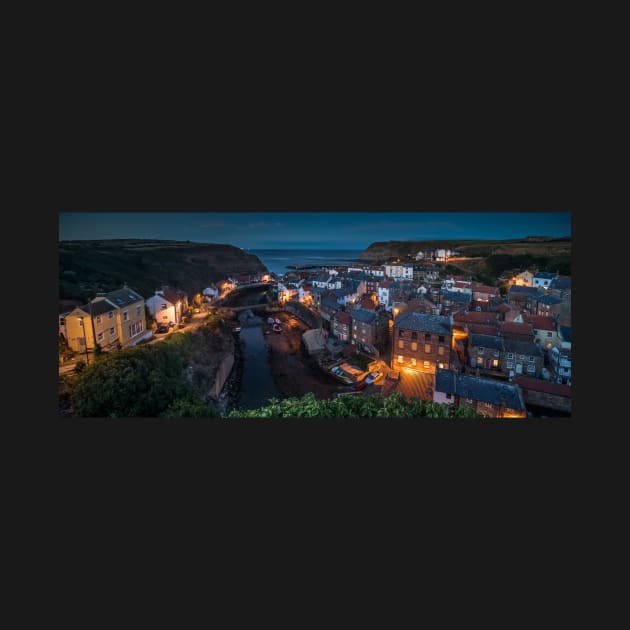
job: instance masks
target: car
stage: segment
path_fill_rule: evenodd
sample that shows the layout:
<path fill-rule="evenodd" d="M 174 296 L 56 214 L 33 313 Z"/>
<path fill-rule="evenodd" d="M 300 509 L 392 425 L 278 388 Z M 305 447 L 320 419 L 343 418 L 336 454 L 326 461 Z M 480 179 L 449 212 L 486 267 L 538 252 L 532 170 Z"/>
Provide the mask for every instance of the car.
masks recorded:
<path fill-rule="evenodd" d="M 364 381 L 358 381 L 360 382 L 355 382 L 352 387 L 354 391 L 362 391 L 367 385 L 368 384 Z"/>
<path fill-rule="evenodd" d="M 367 384 L 371 384 L 375 382 L 377 380 L 383 375 L 382 372 L 378 371 L 373 371 L 375 372 L 372 372 L 366 377 L 364 382 Z"/>
<path fill-rule="evenodd" d="M 168 328 L 168 327 L 164 325 L 159 325 L 155 332 L 156 334 L 160 334 L 167 333 L 169 329 Z"/>

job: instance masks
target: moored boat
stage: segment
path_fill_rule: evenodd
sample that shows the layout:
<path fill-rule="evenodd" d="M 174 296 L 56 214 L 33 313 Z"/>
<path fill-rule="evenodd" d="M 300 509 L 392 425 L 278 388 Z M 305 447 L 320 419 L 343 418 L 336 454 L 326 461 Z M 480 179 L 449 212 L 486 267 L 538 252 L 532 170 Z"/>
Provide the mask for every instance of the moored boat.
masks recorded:
<path fill-rule="evenodd" d="M 273 327 L 272 327 L 275 332 L 280 333 L 282 332 L 282 329 L 280 325 L 278 324 L 274 324 Z"/>

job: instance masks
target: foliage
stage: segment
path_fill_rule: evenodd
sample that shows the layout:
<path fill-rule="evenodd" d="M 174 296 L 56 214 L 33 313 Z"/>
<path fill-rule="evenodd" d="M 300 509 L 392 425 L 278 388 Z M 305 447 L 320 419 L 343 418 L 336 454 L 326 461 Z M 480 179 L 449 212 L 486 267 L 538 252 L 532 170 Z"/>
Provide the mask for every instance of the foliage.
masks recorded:
<path fill-rule="evenodd" d="M 75 365 L 74 371 L 77 373 L 81 373 L 82 372 L 86 369 L 87 365 L 85 361 L 83 360 L 78 360 Z"/>
<path fill-rule="evenodd" d="M 103 353 L 103 351 L 101 345 L 98 343 L 95 344 L 94 353 L 95 357 L 98 357 L 102 355 Z"/>
<path fill-rule="evenodd" d="M 236 410 L 230 413 L 229 417 L 242 418 L 374 418 L 378 417 L 389 418 L 421 418 L 425 417 L 444 418 L 479 418 L 484 417 L 469 406 L 456 406 L 420 400 L 407 401 L 401 393 L 393 393 L 385 397 L 379 394 L 368 396 L 343 396 L 328 400 L 317 400 L 312 392 L 300 398 L 270 399 L 268 405 L 255 410 Z"/>
<path fill-rule="evenodd" d="M 221 318 L 218 316 L 210 313 L 205 317 L 205 321 L 210 328 L 213 329 L 217 329 L 221 324 Z"/>
<path fill-rule="evenodd" d="M 188 396 L 176 399 L 160 415 L 163 417 L 182 418 L 189 417 L 218 417 L 218 415 L 212 407 L 205 403 L 197 395 L 188 395 Z"/>

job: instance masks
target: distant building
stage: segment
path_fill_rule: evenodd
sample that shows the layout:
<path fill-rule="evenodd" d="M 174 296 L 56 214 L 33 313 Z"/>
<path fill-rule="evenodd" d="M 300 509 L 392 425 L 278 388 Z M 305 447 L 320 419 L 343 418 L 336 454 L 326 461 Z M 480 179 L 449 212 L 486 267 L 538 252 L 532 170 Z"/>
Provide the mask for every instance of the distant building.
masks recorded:
<path fill-rule="evenodd" d="M 557 273 L 545 272 L 538 272 L 533 276 L 532 285 L 535 288 L 542 288 L 546 289 L 550 288 L 551 282 L 557 277 Z"/>
<path fill-rule="evenodd" d="M 486 416 L 498 418 L 527 418 L 527 413 L 522 393 L 518 385 L 490 379 L 457 373 L 449 370 L 438 368 L 436 372 L 433 400 L 440 403 L 461 405 L 465 404 L 471 406 L 478 412 Z"/>

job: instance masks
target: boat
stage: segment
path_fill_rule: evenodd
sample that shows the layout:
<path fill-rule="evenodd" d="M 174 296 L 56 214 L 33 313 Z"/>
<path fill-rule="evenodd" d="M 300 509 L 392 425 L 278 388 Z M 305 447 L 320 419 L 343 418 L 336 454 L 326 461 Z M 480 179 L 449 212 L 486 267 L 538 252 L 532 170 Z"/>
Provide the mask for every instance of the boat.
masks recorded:
<path fill-rule="evenodd" d="M 282 332 L 282 329 L 280 325 L 278 324 L 274 324 L 273 327 L 272 327 L 275 332 L 280 333 Z"/>
<path fill-rule="evenodd" d="M 281 320 L 277 318 L 276 317 L 275 322 L 278 326 L 279 325 L 281 324 Z"/>
<path fill-rule="evenodd" d="M 270 317 L 267 318 L 267 323 L 271 325 L 272 325 L 276 322 L 274 322 L 274 318 Z"/>

